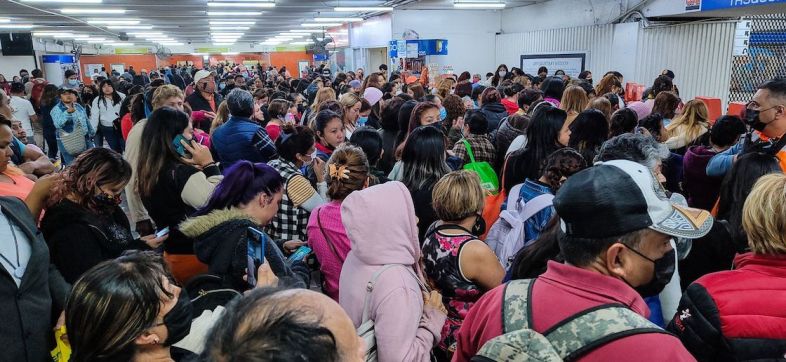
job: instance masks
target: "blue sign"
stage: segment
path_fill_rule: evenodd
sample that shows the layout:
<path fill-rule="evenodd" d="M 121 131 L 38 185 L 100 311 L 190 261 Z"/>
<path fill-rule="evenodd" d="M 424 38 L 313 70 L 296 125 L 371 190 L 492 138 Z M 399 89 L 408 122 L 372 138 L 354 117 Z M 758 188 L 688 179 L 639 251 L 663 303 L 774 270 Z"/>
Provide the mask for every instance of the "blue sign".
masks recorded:
<path fill-rule="evenodd" d="M 43 55 L 42 58 L 42 62 L 45 63 L 53 63 L 70 64 L 75 63 L 74 56 L 72 55 Z"/>
<path fill-rule="evenodd" d="M 313 54 L 313 58 L 315 62 L 324 61 L 328 61 L 329 59 L 329 58 L 328 54 Z"/>
<path fill-rule="evenodd" d="M 768 5 L 780 3 L 786 3 L 786 0 L 701 0 L 701 11 L 706 11 L 723 9 L 738 8 L 753 6 Z"/>
<path fill-rule="evenodd" d="M 444 39 L 421 39 L 419 40 L 413 40 L 399 41 L 393 40 L 389 42 L 389 56 L 392 58 L 415 58 L 415 54 L 408 54 L 407 49 L 417 49 L 417 56 L 436 55 L 448 55 L 448 41 Z"/>

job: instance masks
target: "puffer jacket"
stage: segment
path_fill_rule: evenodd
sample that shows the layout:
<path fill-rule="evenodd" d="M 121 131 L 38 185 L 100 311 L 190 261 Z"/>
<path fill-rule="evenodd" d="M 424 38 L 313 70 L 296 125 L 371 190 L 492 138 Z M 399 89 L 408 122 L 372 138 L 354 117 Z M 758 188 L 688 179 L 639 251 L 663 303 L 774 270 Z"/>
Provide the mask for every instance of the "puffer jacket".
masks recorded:
<path fill-rule="evenodd" d="M 502 119 L 508 116 L 508 113 L 506 109 L 502 104 L 497 102 L 498 103 L 493 103 L 483 104 L 479 111 L 485 115 L 488 122 L 488 129 L 489 133 L 495 132 L 501 123 Z"/>
<path fill-rule="evenodd" d="M 737 270 L 724 271 L 706 275 L 689 286 L 683 296 L 676 314 L 667 329 L 679 337 L 687 349 L 700 361 L 746 361 L 783 360 L 786 349 L 786 269 L 786 256 L 781 255 L 777 256 L 746 253 L 737 256 L 734 261 Z"/>
<path fill-rule="evenodd" d="M 241 210 L 230 208 L 231 209 L 215 210 L 207 214 L 190 218 L 180 224 L 179 229 L 186 236 L 194 240 L 194 250 L 197 257 L 200 261 L 208 265 L 208 273 L 222 277 L 225 286 L 240 291 L 248 289 L 248 285 L 243 279 L 246 273 L 247 263 L 247 228 L 252 227 L 263 230 L 258 224 Z M 300 262 L 288 265 L 284 256 L 276 244 L 268 236 L 264 248 L 265 258 L 274 274 L 279 278 L 280 284 L 294 287 L 305 288 L 309 282 L 309 271 L 306 265 Z"/>
<path fill-rule="evenodd" d="M 520 135 L 524 135 L 526 130 L 520 130 L 512 126 L 506 117 L 501 123 L 494 137 L 495 147 L 497 153 L 495 166 L 497 170 L 501 170 L 505 160 L 507 151 L 514 139 Z"/>

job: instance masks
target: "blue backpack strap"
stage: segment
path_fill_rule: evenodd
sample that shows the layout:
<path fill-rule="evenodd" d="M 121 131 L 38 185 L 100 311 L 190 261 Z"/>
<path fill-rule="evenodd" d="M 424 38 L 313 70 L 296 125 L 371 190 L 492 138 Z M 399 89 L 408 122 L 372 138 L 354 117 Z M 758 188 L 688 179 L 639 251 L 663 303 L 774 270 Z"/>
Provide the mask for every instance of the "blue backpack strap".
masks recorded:
<path fill-rule="evenodd" d="M 521 280 L 513 280 L 508 282 L 505 287 L 502 309 L 502 316 L 503 334 L 517 330 L 530 329 L 533 324 L 531 304 L 529 303 L 534 285 L 535 279 L 525 279 Z"/>

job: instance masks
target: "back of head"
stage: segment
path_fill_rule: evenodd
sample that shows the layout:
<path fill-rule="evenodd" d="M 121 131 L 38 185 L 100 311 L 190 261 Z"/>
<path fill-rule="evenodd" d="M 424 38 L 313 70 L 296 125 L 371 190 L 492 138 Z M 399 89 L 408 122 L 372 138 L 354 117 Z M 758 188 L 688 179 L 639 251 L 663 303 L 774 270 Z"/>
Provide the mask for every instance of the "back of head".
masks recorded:
<path fill-rule="evenodd" d="M 594 109 L 599 111 L 603 114 L 607 121 L 611 118 L 612 108 L 611 102 L 607 98 L 603 97 L 597 97 L 590 101 L 587 108 L 590 109 Z"/>
<path fill-rule="evenodd" d="M 363 149 L 352 145 L 342 145 L 333 152 L 327 163 L 326 174 L 325 180 L 328 184 L 328 196 L 333 200 L 342 200 L 354 191 L 360 190 L 369 183 L 368 181 L 370 169 L 369 162 Z M 381 138 L 380 140 L 380 150 L 381 148 Z"/>
<path fill-rule="evenodd" d="M 653 113 L 639 121 L 639 127 L 646 129 L 655 140 L 660 140 L 663 136 L 663 124 L 664 118 L 661 114 L 657 113 Z"/>
<path fill-rule="evenodd" d="M 279 155 L 282 159 L 293 163 L 297 161 L 297 155 L 308 155 L 309 150 L 314 147 L 315 139 L 314 132 L 309 128 L 302 126 L 285 125 L 281 130 L 281 133 L 279 137 L 276 141 L 276 146 Z"/>
<path fill-rule="evenodd" d="M 268 108 L 268 114 L 271 119 L 274 118 L 284 119 L 290 107 L 290 102 L 284 99 L 274 99 L 269 103 Z"/>
<path fill-rule="evenodd" d="M 187 114 L 174 108 L 165 106 L 157 109 L 151 113 L 143 131 L 140 148 L 147 151 L 140 153 L 138 165 L 138 190 L 143 197 L 148 196 L 152 193 L 153 188 L 156 184 L 161 170 L 169 163 L 183 163 L 182 159 L 173 145 L 173 140 L 189 126 L 190 120 Z"/>
<path fill-rule="evenodd" d="M 670 92 L 674 90 L 672 79 L 665 75 L 660 75 L 655 79 L 651 88 L 651 98 L 655 98 L 662 92 L 666 91 Z"/>
<path fill-rule="evenodd" d="M 10 92 L 12 95 L 16 95 L 23 94 L 25 90 L 25 87 L 23 83 L 19 82 L 12 82 L 10 88 Z"/>
<path fill-rule="evenodd" d="M 465 123 L 469 128 L 469 133 L 477 135 L 484 135 L 488 133 L 488 122 L 485 114 L 479 111 L 471 111 L 467 113 L 467 118 L 465 119 Z"/>
<path fill-rule="evenodd" d="M 370 167 L 375 167 L 381 156 L 383 149 L 383 144 L 382 137 L 376 129 L 368 126 L 364 126 L 357 129 L 350 138 L 349 143 L 361 148 L 365 154 Z"/>
<path fill-rule="evenodd" d="M 762 153 L 749 153 L 739 157 L 725 177 L 721 185 L 720 191 L 718 213 L 718 218 L 728 220 L 731 225 L 739 231 L 742 224 L 742 209 L 743 203 L 747 200 L 752 189 L 757 180 L 765 175 L 773 173 L 782 173 L 778 159 L 774 156 Z M 737 239 L 738 243 L 744 240 Z"/>
<path fill-rule="evenodd" d="M 618 110 L 612 114 L 610 122 L 610 132 L 609 137 L 611 138 L 626 133 L 632 133 L 635 129 L 638 123 L 638 117 L 635 111 L 634 111 L 629 108 L 624 108 Z"/>
<path fill-rule="evenodd" d="M 540 90 L 532 89 L 525 89 L 520 92 L 518 100 L 518 105 L 520 109 L 524 109 L 529 106 L 530 106 L 536 101 L 542 98 L 542 93 Z"/>
<path fill-rule="evenodd" d="M 433 184 L 446 173 L 450 172 L 450 169 L 445 162 L 445 135 L 435 127 L 425 126 L 415 128 L 409 136 L 401 154 L 401 160 L 403 164 L 403 178 L 402 182 L 411 190 L 416 190 Z"/>
<path fill-rule="evenodd" d="M 710 131 L 710 140 L 715 146 L 722 147 L 727 147 L 733 145 L 738 141 L 741 134 L 745 133 L 746 129 L 744 124 L 740 117 L 724 115 L 717 119 Z"/>
<path fill-rule="evenodd" d="M 542 177 L 550 187 L 555 194 L 565 179 L 589 166 L 582 154 L 571 148 L 563 148 L 554 152 L 547 157 L 545 164 L 543 168 Z"/>
<path fill-rule="evenodd" d="M 250 118 L 254 111 L 254 100 L 252 94 L 246 90 L 239 88 L 234 88 L 227 96 L 226 101 L 230 114 L 235 117 Z"/>
<path fill-rule="evenodd" d="M 414 100 L 404 102 L 399 110 L 398 117 L 399 132 L 396 141 L 396 145 L 400 144 L 406 137 L 409 133 L 409 126 L 411 117 L 415 107 L 418 105 L 418 101 Z"/>
<path fill-rule="evenodd" d="M 674 120 L 675 126 L 670 125 L 670 130 L 677 125 L 682 125 L 691 128 L 702 127 L 709 127 L 708 121 L 709 119 L 708 110 L 704 102 L 699 99 L 694 99 L 685 103 L 682 114 Z"/>
<path fill-rule="evenodd" d="M 742 224 L 748 238 L 748 245 L 753 253 L 765 255 L 786 255 L 786 176 L 779 174 L 765 175 L 757 181 L 745 202 L 743 210 Z"/>
<path fill-rule="evenodd" d="M 655 141 L 652 137 L 640 134 L 626 133 L 610 139 L 603 144 L 594 162 L 617 160 L 627 160 L 639 163 L 653 170 L 657 165 L 657 163 L 669 157 L 670 152 L 666 146 Z"/>
<path fill-rule="evenodd" d="M 496 103 L 500 102 L 502 98 L 499 92 L 494 88 L 486 88 L 482 93 L 480 97 L 480 101 L 484 106 L 488 104 Z"/>
<path fill-rule="evenodd" d="M 471 95 L 471 99 L 476 102 L 479 101 L 481 95 L 485 90 L 487 87 L 481 85 L 472 89 Z"/>
<path fill-rule="evenodd" d="M 586 92 L 579 86 L 570 86 L 565 89 L 561 99 L 560 108 L 568 112 L 574 112 L 578 113 L 584 110 L 589 102 Z"/>
<path fill-rule="evenodd" d="M 579 150 L 599 148 L 607 139 L 609 134 L 608 123 L 604 114 L 595 109 L 589 109 L 580 113 L 570 126 L 571 132 L 569 146 Z"/>
<path fill-rule="evenodd" d="M 471 171 L 463 170 L 451 172 L 442 177 L 434 186 L 432 192 L 432 204 L 437 217 L 442 221 L 453 222 L 461 221 L 468 217 L 476 215 L 483 210 L 484 202 L 484 192 L 480 184 L 480 180 L 477 174 Z"/>
<path fill-rule="evenodd" d="M 466 113 L 466 107 L 463 100 L 458 95 L 450 94 L 443 100 L 442 104 L 446 111 L 447 115 L 444 121 L 447 122 L 451 122 Z"/>
<path fill-rule="evenodd" d="M 557 100 L 561 100 L 564 90 L 564 83 L 561 77 L 547 77 L 541 84 L 541 88 L 540 88 L 543 93 L 544 98 L 552 98 Z"/>
<path fill-rule="evenodd" d="M 387 131 L 392 131 L 394 132 L 399 130 L 398 118 L 399 112 L 402 106 L 405 102 L 404 100 L 398 97 L 394 97 L 382 108 L 381 115 L 381 128 Z"/>
<path fill-rule="evenodd" d="M 278 172 L 269 165 L 262 163 L 253 163 L 244 159 L 235 163 L 224 171 L 224 179 L 216 187 L 205 206 L 197 211 L 196 215 L 203 215 L 215 210 L 219 210 L 246 205 L 261 193 L 271 196 L 275 193 L 281 190 L 284 184 L 284 180 Z"/>

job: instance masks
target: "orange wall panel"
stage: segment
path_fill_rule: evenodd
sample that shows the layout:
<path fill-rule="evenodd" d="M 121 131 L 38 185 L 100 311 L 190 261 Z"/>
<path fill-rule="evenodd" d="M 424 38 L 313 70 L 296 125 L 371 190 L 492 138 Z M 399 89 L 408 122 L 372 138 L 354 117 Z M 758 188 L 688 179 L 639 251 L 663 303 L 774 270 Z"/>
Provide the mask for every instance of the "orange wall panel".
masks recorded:
<path fill-rule="evenodd" d="M 81 56 L 79 61 L 82 67 L 82 81 L 86 84 L 92 84 L 90 74 L 87 74 L 85 67 L 88 64 L 102 64 L 106 69 L 107 73 L 111 73 L 111 64 L 124 64 L 127 69 L 131 65 L 138 72 L 144 69 L 150 71 L 157 68 L 157 59 L 155 55 L 151 54 L 144 54 L 142 55 L 85 55 Z"/>
<path fill-rule="evenodd" d="M 285 65 L 292 77 L 299 77 L 298 66 L 298 61 L 308 61 L 311 65 L 313 62 L 313 56 L 303 51 L 299 52 L 278 52 L 270 53 L 270 63 L 279 68 Z"/>

